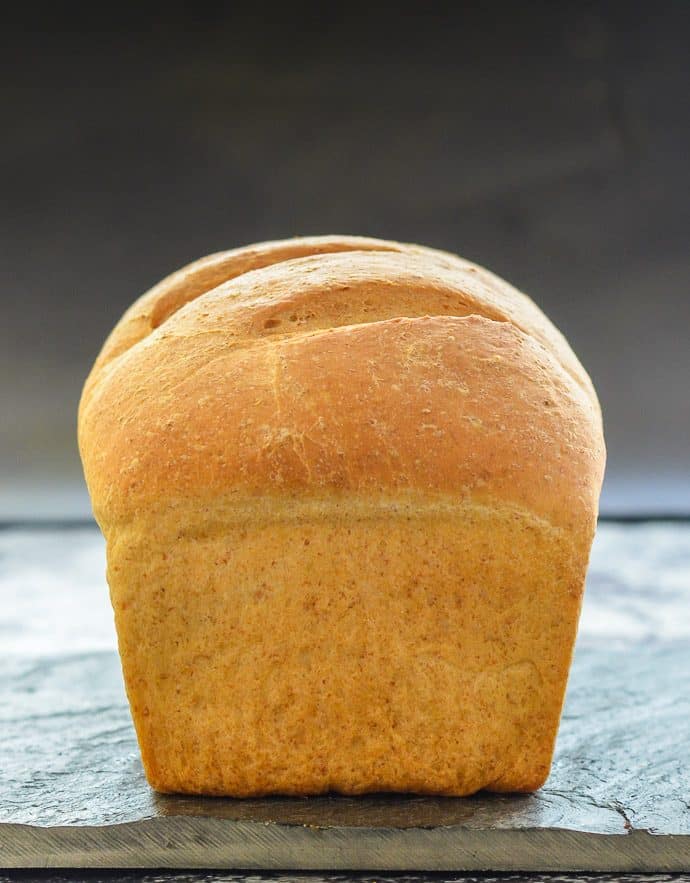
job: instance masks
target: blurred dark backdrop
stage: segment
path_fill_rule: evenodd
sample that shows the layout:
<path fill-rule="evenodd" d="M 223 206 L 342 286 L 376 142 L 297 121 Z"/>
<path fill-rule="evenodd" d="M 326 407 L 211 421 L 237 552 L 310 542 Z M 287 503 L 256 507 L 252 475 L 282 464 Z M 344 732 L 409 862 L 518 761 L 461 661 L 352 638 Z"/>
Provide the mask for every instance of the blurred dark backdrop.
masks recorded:
<path fill-rule="evenodd" d="M 599 388 L 610 456 L 603 512 L 690 512 L 690 330 L 689 185 L 690 2 L 457 4 L 444 13 L 436 3 L 349 15 L 258 3 L 243 15 L 232 4 L 174 5 L 129 13 L 115 5 L 41 13 L 30 3 L 0 27 L 2 113 L 0 235 L 0 518 L 88 514 L 75 443 L 75 413 L 81 383 L 106 333 L 131 301 L 163 275 L 204 253 L 267 238 L 326 232 L 360 233 L 445 247 L 486 265 L 530 293 L 568 337 Z"/>

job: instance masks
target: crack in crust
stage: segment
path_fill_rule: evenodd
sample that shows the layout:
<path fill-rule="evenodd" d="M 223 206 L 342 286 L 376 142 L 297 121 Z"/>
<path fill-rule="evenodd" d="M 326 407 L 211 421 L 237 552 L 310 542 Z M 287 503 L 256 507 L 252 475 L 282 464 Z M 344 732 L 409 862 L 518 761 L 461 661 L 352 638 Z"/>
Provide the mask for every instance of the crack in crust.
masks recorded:
<path fill-rule="evenodd" d="M 175 272 L 144 295 L 127 311 L 106 342 L 89 379 L 88 388 L 105 372 L 105 367 L 153 334 L 200 333 L 213 328 L 219 317 L 229 326 L 235 326 L 234 341 L 277 336 L 294 336 L 331 327 L 372 323 L 394 318 L 478 315 L 493 321 L 508 322 L 543 345 L 587 393 L 597 409 L 598 405 L 590 380 L 562 335 L 527 296 L 485 269 L 456 256 L 430 248 L 365 238 L 330 236 L 271 242 L 209 256 Z M 182 311 L 187 321 L 170 324 Z"/>

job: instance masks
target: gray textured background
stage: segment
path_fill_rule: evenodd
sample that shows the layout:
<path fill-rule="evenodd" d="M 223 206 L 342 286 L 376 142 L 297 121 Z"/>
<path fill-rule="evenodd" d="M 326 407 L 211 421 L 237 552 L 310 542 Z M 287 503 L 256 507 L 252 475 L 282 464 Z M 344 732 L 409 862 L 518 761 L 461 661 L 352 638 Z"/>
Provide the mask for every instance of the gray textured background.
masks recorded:
<path fill-rule="evenodd" d="M 530 293 L 567 335 L 597 384 L 605 415 L 610 465 L 602 506 L 604 513 L 690 512 L 690 332 L 689 185 L 690 2 L 458 5 L 448 14 L 371 11 L 365 18 L 302 14 L 293 4 L 240 17 L 229 4 L 169 5 L 164 12 L 83 11 L 69 20 L 58 6 L 47 20 L 30 5 L 0 28 L 0 63 L 2 111 L 0 233 L 0 518 L 88 514 L 75 443 L 75 412 L 81 383 L 106 333 L 132 299 L 166 273 L 207 252 L 261 239 L 319 232 L 350 232 L 413 240 L 453 250 L 489 266 Z"/>

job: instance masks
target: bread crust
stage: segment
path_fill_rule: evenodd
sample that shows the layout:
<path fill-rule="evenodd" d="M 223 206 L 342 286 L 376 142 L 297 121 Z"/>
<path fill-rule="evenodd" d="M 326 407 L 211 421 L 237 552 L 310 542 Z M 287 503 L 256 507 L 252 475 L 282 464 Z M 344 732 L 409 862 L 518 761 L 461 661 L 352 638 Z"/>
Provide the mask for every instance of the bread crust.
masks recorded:
<path fill-rule="evenodd" d="M 354 237 L 315 237 L 253 246 L 204 258 L 165 280 L 137 301 L 110 335 L 85 385 L 79 412 L 80 448 L 95 514 L 108 542 L 109 579 L 127 688 L 149 781 L 158 789 L 235 795 L 396 790 L 464 795 L 480 788 L 531 791 L 548 773 L 580 607 L 605 460 L 600 408 L 591 382 L 566 341 L 529 298 L 483 268 L 438 250 Z M 233 619 L 232 605 L 240 605 L 247 619 Z M 372 549 L 389 565 L 375 568 Z"/>

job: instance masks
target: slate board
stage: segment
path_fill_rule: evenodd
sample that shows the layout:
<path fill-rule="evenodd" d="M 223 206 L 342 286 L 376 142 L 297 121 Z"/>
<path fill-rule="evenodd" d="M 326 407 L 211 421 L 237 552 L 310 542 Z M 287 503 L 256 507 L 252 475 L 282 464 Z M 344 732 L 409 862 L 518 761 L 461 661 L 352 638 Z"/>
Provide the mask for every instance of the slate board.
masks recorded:
<path fill-rule="evenodd" d="M 103 571 L 103 542 L 93 528 L 0 531 L 0 640 L 5 651 L 0 659 L 0 867 L 183 868 L 427 870 L 616 871 L 665 872 L 690 869 L 690 523 L 625 525 L 601 524 L 594 551 L 583 618 L 552 775 L 540 793 L 523 796 L 480 795 L 464 799 L 382 795 L 364 797 L 280 798 L 241 801 L 163 796 L 150 791 L 144 779 L 122 686 Z"/>

